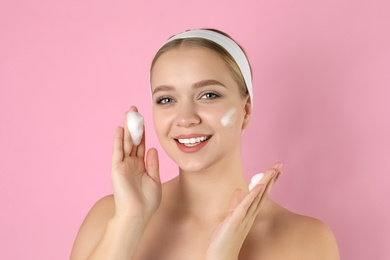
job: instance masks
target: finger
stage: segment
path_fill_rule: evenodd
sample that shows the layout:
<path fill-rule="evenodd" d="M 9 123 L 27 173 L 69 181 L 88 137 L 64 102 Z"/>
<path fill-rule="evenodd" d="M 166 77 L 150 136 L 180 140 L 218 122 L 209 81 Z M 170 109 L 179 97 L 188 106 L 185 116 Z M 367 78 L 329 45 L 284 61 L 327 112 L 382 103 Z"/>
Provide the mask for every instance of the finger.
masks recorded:
<path fill-rule="evenodd" d="M 129 156 L 131 152 L 132 148 L 132 141 L 131 137 L 127 124 L 127 112 L 126 112 L 124 117 L 124 121 L 123 125 L 124 129 L 124 135 L 123 144 L 124 156 Z"/>
<path fill-rule="evenodd" d="M 123 159 L 123 128 L 119 126 L 118 126 L 115 133 L 113 146 L 112 153 L 112 161 L 111 159 L 112 165 L 114 165 L 122 161 Z"/>
<path fill-rule="evenodd" d="M 269 195 L 276 181 L 276 176 L 277 178 L 276 174 L 270 181 L 266 188 L 265 193 L 265 197 L 269 197 Z"/>
<path fill-rule="evenodd" d="M 280 172 L 282 171 L 278 171 L 278 172 L 275 178 L 275 183 L 279 178 L 282 173 Z"/>
<path fill-rule="evenodd" d="M 241 219 L 245 219 L 245 217 L 249 216 L 253 216 L 253 212 L 255 211 L 259 201 L 260 201 L 267 186 L 271 179 L 275 176 L 276 172 L 275 168 L 270 168 L 272 169 L 267 170 L 263 178 L 262 179 L 250 192 L 242 201 L 236 208 L 236 210 L 237 214 L 241 214 Z"/>
<path fill-rule="evenodd" d="M 274 168 L 277 172 L 275 179 L 275 183 L 278 180 L 281 174 L 281 171 L 280 171 L 283 165 L 281 162 L 277 162 L 273 164 L 271 168 Z"/>
<path fill-rule="evenodd" d="M 132 145 L 132 150 L 131 148 L 130 156 L 136 156 L 137 154 L 138 146 Z M 138 112 L 138 110 L 135 106 L 131 106 L 130 109 L 130 111 L 133 111 Z M 131 132 L 130 134 L 130 139 L 131 137 Z"/>
<path fill-rule="evenodd" d="M 261 209 L 264 203 L 269 196 L 270 192 L 275 184 L 278 173 L 276 173 L 271 179 L 266 186 L 261 199 L 258 203 L 256 207 L 255 206 L 255 211 L 252 213 L 256 216 L 257 216 Z"/>
<path fill-rule="evenodd" d="M 253 206 L 253 210 L 249 213 L 248 214 L 252 215 L 255 219 L 257 215 L 258 215 L 262 208 L 265 202 L 268 197 L 270 191 L 275 181 L 275 178 L 273 178 L 265 188 L 263 191 L 262 197 L 261 198 L 258 202 L 258 204 Z"/>
<path fill-rule="evenodd" d="M 283 164 L 281 162 L 277 162 L 273 164 L 272 167 L 273 168 L 277 170 L 278 171 L 280 171 L 281 167 L 282 169 Z"/>
<path fill-rule="evenodd" d="M 145 154 L 145 126 L 143 126 L 143 135 L 141 141 L 141 142 L 137 147 L 137 157 L 141 158 L 143 161 Z"/>
<path fill-rule="evenodd" d="M 238 219 L 243 220 L 247 214 L 248 210 L 248 209 L 255 199 L 256 197 L 259 193 L 264 188 L 264 184 L 262 182 L 261 184 L 257 184 L 242 200 L 236 207 L 233 212 L 233 215 L 236 215 Z"/>
<path fill-rule="evenodd" d="M 243 193 L 242 189 L 236 189 L 233 194 L 230 202 L 229 211 L 230 212 L 234 211 L 234 210 L 239 204 L 242 200 L 243 198 Z"/>
<path fill-rule="evenodd" d="M 260 188 L 260 192 L 259 190 L 255 198 L 251 204 L 248 208 L 246 216 L 253 216 L 253 215 L 256 211 L 258 208 L 261 201 L 263 200 L 265 192 L 268 188 L 270 184 L 276 175 L 277 171 L 273 168 L 271 168 L 266 171 L 266 172 L 263 179 L 254 187 L 256 188 L 259 184 Z"/>
<path fill-rule="evenodd" d="M 275 177 L 275 182 L 278 180 L 281 174 L 281 169 L 283 166 L 283 165 L 280 161 L 278 167 L 278 172 L 276 178 Z"/>
<path fill-rule="evenodd" d="M 152 148 L 148 150 L 146 157 L 146 161 L 147 173 L 152 179 L 158 183 L 161 183 L 159 172 L 159 168 L 158 153 L 156 149 L 154 148 Z"/>

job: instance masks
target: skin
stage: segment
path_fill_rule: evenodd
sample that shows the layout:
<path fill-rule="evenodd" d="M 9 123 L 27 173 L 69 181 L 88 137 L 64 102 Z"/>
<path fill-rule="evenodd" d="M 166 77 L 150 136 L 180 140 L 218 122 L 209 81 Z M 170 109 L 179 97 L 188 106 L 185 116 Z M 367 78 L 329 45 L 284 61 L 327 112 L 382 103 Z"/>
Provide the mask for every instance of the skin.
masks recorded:
<path fill-rule="evenodd" d="M 221 122 L 222 126 L 227 127 L 228 127 L 232 126 L 235 122 L 235 109 L 233 108 L 227 112 L 226 113 L 221 119 Z"/>
<path fill-rule="evenodd" d="M 152 147 L 145 156 L 145 136 L 139 146 L 133 146 L 127 128 L 118 127 L 114 139 L 111 173 L 114 194 L 99 200 L 91 210 L 81 226 L 72 251 L 71 259 L 205 259 L 209 260 L 270 259 L 339 259 L 336 242 L 330 229 L 322 221 L 292 213 L 267 198 L 273 186 L 281 173 L 281 163 L 276 163 L 266 171 L 262 181 L 249 192 L 241 160 L 241 132 L 248 126 L 251 114 L 250 100 L 241 96 L 237 86 L 224 63 L 216 53 L 204 48 L 179 47 L 164 54 L 158 59 L 152 70 L 151 84 L 153 96 L 153 119 L 156 133 L 163 148 L 179 167 L 179 176 L 161 185 L 159 174 L 157 151 Z M 177 148 L 175 136 L 193 134 L 211 135 L 210 141 L 199 151 L 194 153 L 184 153 Z M 220 120 L 232 107 L 236 110 L 234 124 L 230 127 L 223 127 Z M 134 106 L 129 110 L 138 111 Z"/>

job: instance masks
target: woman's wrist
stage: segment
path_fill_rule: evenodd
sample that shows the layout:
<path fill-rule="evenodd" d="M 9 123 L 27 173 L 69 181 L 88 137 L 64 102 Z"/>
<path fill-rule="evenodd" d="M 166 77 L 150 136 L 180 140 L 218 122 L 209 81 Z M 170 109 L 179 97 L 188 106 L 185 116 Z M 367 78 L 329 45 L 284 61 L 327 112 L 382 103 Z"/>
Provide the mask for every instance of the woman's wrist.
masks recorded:
<path fill-rule="evenodd" d="M 231 253 L 227 256 L 226 254 L 215 253 L 207 252 L 206 256 L 206 260 L 238 260 L 238 254 Z"/>
<path fill-rule="evenodd" d="M 92 253 L 88 259 L 105 259 L 120 260 L 131 259 L 137 245 L 143 235 L 144 231 L 146 228 L 147 222 L 146 222 L 139 218 L 132 218 L 124 217 L 119 215 L 115 215 L 108 221 L 104 236 Z"/>
<path fill-rule="evenodd" d="M 108 226 L 112 227 L 111 228 L 120 230 L 129 234 L 143 233 L 143 232 L 147 225 L 149 221 L 145 218 L 141 216 L 137 216 L 125 215 L 115 214 L 108 222 Z"/>
<path fill-rule="evenodd" d="M 208 257 L 207 255 L 206 260 L 238 260 L 238 257 L 227 257 L 229 258 L 225 257 Z"/>

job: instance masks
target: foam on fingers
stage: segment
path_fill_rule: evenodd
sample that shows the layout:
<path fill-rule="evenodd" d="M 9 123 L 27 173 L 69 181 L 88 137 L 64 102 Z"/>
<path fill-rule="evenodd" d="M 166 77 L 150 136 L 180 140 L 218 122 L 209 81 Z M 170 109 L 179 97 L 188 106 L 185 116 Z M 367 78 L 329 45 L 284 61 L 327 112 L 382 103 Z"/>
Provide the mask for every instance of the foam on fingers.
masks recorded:
<path fill-rule="evenodd" d="M 132 138 L 132 144 L 138 146 L 141 142 L 143 131 L 144 119 L 142 115 L 139 113 L 134 111 L 130 111 L 128 112 L 127 113 L 127 126 L 129 131 Z"/>
<path fill-rule="evenodd" d="M 251 183 L 249 185 L 249 190 L 251 191 L 260 181 L 264 176 L 264 173 L 259 173 L 255 175 L 254 175 L 251 180 Z"/>

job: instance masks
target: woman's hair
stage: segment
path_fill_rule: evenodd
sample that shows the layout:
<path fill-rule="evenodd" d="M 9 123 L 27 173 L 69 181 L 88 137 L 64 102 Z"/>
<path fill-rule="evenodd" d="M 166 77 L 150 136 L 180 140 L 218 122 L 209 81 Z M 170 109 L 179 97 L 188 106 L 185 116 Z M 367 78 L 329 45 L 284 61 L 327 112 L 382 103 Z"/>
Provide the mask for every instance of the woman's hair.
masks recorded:
<path fill-rule="evenodd" d="M 182 46 L 189 47 L 201 47 L 209 49 L 213 51 L 219 55 L 225 63 L 229 70 L 233 78 L 237 84 L 242 97 L 246 97 L 248 94 L 248 90 L 245 81 L 241 72 L 237 64 L 231 55 L 222 47 L 218 44 L 210 40 L 202 38 L 187 38 L 183 39 L 177 39 L 169 42 L 159 49 L 152 61 L 150 71 L 150 75 L 152 75 L 151 72 L 154 65 L 160 56 L 168 51 Z M 233 40 L 229 35 L 219 30 L 207 28 L 203 30 L 210 30 L 221 34 Z M 237 44 L 242 50 L 246 56 L 245 52 L 241 46 L 237 42 Z"/>

